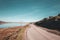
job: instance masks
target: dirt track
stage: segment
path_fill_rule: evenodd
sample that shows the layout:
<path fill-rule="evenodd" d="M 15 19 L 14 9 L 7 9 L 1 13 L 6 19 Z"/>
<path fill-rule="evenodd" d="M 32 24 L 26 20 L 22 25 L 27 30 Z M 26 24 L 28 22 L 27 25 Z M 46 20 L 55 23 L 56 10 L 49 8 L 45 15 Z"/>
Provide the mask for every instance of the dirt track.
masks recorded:
<path fill-rule="evenodd" d="M 24 39 L 22 40 L 60 40 L 60 36 L 56 35 L 52 33 L 48 32 L 47 31 L 35 26 L 36 25 L 30 24 L 30 28 L 26 29 L 24 36 Z"/>

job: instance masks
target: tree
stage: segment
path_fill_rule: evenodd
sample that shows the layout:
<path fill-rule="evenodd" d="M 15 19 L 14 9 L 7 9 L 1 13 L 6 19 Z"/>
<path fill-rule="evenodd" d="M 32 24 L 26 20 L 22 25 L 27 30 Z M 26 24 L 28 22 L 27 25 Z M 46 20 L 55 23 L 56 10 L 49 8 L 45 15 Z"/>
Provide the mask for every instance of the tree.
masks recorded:
<path fill-rule="evenodd" d="M 44 18 L 43 21 L 47 21 L 47 18 Z"/>
<path fill-rule="evenodd" d="M 57 15 L 60 16 L 60 13 Z"/>
<path fill-rule="evenodd" d="M 53 16 L 49 16 L 49 19 L 53 18 Z"/>

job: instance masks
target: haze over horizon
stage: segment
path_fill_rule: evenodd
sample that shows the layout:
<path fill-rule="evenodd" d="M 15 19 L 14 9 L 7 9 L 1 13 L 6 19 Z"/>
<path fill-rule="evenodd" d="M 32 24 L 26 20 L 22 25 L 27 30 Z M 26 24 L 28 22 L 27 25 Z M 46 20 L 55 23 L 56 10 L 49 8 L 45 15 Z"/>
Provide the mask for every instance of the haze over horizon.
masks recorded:
<path fill-rule="evenodd" d="M 56 14 L 60 13 L 60 0 L 0 0 L 0 21 L 14 22 L 31 22 L 38 21 L 46 17 L 51 16 L 58 15 Z"/>

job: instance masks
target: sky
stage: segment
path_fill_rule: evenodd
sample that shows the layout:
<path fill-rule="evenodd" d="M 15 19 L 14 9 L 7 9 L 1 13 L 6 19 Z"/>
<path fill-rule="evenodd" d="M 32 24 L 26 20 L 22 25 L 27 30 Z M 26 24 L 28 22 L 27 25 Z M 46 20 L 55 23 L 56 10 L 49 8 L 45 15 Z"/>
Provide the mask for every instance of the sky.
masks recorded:
<path fill-rule="evenodd" d="M 56 14 L 60 13 L 60 0 L 0 0 L 0 21 L 14 22 L 31 22 L 38 21 L 46 17 L 58 15 Z"/>

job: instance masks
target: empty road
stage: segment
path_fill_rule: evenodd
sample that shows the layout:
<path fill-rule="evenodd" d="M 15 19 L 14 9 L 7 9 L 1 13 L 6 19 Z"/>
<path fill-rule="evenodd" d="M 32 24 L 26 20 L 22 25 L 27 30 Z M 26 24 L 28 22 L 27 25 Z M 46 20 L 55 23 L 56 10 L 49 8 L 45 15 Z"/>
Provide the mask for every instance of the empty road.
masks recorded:
<path fill-rule="evenodd" d="M 52 33 L 48 32 L 47 31 L 35 26 L 36 25 L 30 24 L 30 28 L 27 28 L 25 32 L 23 40 L 60 40 L 60 36 L 56 35 Z"/>

